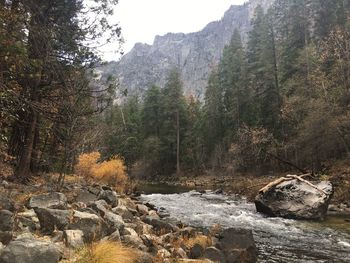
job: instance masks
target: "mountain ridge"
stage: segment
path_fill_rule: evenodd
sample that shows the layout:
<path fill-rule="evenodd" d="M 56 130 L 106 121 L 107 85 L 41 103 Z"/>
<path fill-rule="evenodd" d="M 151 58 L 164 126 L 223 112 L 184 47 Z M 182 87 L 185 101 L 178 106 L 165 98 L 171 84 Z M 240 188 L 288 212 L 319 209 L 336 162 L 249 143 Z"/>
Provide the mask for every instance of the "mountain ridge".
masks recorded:
<path fill-rule="evenodd" d="M 181 73 L 185 95 L 192 95 L 201 99 L 203 98 L 208 78 L 211 71 L 219 62 L 224 46 L 228 44 L 236 27 L 241 33 L 244 43 L 247 39 L 248 33 L 251 27 L 250 22 L 253 16 L 255 8 L 260 5 L 266 10 L 275 0 L 252 0 L 242 5 L 232 5 L 224 14 L 220 20 L 210 22 L 200 31 L 189 33 L 168 33 L 162 36 L 156 35 L 152 45 L 141 43 L 136 43 L 132 49 L 117 62 L 112 62 L 100 68 L 103 74 L 111 74 L 116 76 L 119 80 L 120 89 L 124 90 L 127 89 L 129 94 L 137 94 L 142 95 L 147 88 L 154 84 L 162 87 L 165 83 L 168 72 L 174 68 L 178 68 Z"/>

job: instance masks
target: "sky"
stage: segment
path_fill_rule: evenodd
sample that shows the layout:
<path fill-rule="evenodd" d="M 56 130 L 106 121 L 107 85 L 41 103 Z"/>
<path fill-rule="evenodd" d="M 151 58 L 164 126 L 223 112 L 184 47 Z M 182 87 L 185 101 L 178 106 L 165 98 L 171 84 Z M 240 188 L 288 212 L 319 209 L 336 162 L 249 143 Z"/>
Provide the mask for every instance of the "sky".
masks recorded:
<path fill-rule="evenodd" d="M 236 5 L 243 4 L 247 0 L 119 0 L 119 4 L 116 6 L 115 13 L 112 20 L 119 23 L 122 29 L 122 34 L 125 41 L 123 45 L 124 54 L 130 51 L 137 42 L 152 44 L 156 35 L 164 35 L 169 32 L 176 33 L 180 32 L 185 33 L 196 32 L 201 30 L 210 22 L 220 20 L 231 5 Z M 117 60 L 120 56 L 114 52 L 117 50 L 115 42 L 102 48 L 103 55 L 105 60 Z"/>

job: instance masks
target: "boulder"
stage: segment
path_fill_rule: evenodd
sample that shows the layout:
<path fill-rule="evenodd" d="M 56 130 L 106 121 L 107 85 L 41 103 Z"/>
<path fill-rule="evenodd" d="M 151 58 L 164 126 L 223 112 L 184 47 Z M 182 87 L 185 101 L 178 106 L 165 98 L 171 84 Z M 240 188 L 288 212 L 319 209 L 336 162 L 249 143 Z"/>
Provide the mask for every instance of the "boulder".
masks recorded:
<path fill-rule="evenodd" d="M 104 238 L 104 240 L 106 240 L 116 242 L 120 242 L 121 240 L 120 234 L 119 230 L 114 231 L 110 236 Z"/>
<path fill-rule="evenodd" d="M 121 237 L 122 242 L 128 246 L 130 246 L 138 249 L 143 251 L 147 251 L 147 247 L 144 245 L 143 241 L 140 237 L 136 235 L 137 236 L 131 235 L 125 235 Z"/>
<path fill-rule="evenodd" d="M 108 210 L 108 205 L 106 201 L 104 200 L 97 200 L 99 201 L 90 202 L 88 205 L 88 207 L 92 209 L 96 212 L 101 216 L 103 217 Z"/>
<path fill-rule="evenodd" d="M 38 219 L 37 215 L 33 209 L 32 209 L 17 213 L 16 218 L 16 219 L 18 222 L 18 227 L 23 230 L 27 229 L 27 230 L 31 231 L 35 231 L 39 229 L 40 229 L 39 219 Z"/>
<path fill-rule="evenodd" d="M 83 246 L 84 244 L 84 237 L 83 239 L 84 233 L 80 230 L 65 230 L 63 234 L 66 246 L 75 249 Z"/>
<path fill-rule="evenodd" d="M 32 238 L 19 238 L 9 243 L 8 246 L 0 251 L 0 262 L 3 263 L 56 263 L 60 261 L 61 254 L 57 246 L 50 242 L 40 240 Z"/>
<path fill-rule="evenodd" d="M 83 189 L 79 190 L 76 196 L 75 201 L 76 202 L 82 202 L 84 203 L 93 202 L 97 200 L 98 200 L 98 196 L 95 194 L 87 190 Z"/>
<path fill-rule="evenodd" d="M 194 244 L 190 249 L 189 253 L 189 257 L 192 259 L 196 259 L 200 258 L 203 254 L 204 253 L 204 249 L 202 245 L 198 243 Z"/>
<path fill-rule="evenodd" d="M 257 251 L 253 237 L 252 231 L 247 229 L 240 229 L 230 228 L 222 231 L 219 235 L 219 241 L 216 245 L 218 249 L 222 251 L 225 257 L 226 262 L 235 263 L 253 263 L 257 261 Z"/>
<path fill-rule="evenodd" d="M 32 196 L 29 200 L 27 206 L 29 209 L 34 208 L 40 208 L 61 209 L 67 209 L 67 199 L 65 195 L 61 193 L 57 192 L 51 192 L 53 193 L 49 193 Z"/>
<path fill-rule="evenodd" d="M 0 209 L 9 210 L 9 211 L 14 212 L 16 210 L 15 203 L 10 199 L 5 196 L 1 193 L 0 194 Z"/>
<path fill-rule="evenodd" d="M 215 262 L 225 263 L 226 262 L 224 254 L 220 250 L 215 247 L 208 247 L 204 252 L 203 257 L 212 261 Z"/>
<path fill-rule="evenodd" d="M 158 231 L 162 231 L 164 235 L 164 233 L 175 232 L 179 230 L 179 228 L 173 225 L 158 218 L 150 216 L 147 216 L 143 218 L 143 220 L 145 223 L 150 225 L 153 226 L 154 230 Z"/>
<path fill-rule="evenodd" d="M 69 226 L 68 228 L 71 229 L 76 230 L 80 230 L 83 232 L 84 236 L 84 241 L 88 243 L 92 242 L 93 241 L 98 240 L 107 235 L 107 226 L 105 222 L 98 216 L 94 214 L 89 213 L 85 212 L 75 211 L 73 213 L 72 221 Z"/>
<path fill-rule="evenodd" d="M 98 198 L 100 200 L 104 200 L 110 205 L 113 207 L 117 206 L 118 204 L 118 196 L 116 192 L 111 190 L 103 190 L 99 193 Z"/>
<path fill-rule="evenodd" d="M 133 218 L 133 214 L 127 207 L 123 206 L 118 206 L 114 208 L 113 207 L 112 211 L 117 214 L 121 216 L 122 216 L 123 220 L 131 221 Z"/>
<path fill-rule="evenodd" d="M 38 217 L 40 223 L 41 231 L 45 233 L 51 234 L 55 229 L 62 230 L 66 229 L 70 222 L 71 216 L 72 216 L 72 212 L 68 210 L 51 209 L 47 208 L 35 208 L 34 210 Z"/>
<path fill-rule="evenodd" d="M 116 230 L 121 230 L 124 228 L 125 224 L 121 216 L 117 215 L 110 211 L 106 211 L 104 218 L 108 225 L 109 225 L 113 232 Z"/>
<path fill-rule="evenodd" d="M 6 245 L 12 240 L 13 236 L 13 232 L 11 231 L 0 231 L 0 242 Z"/>
<path fill-rule="evenodd" d="M 333 193 L 332 183 L 325 181 L 318 183 L 313 183 L 314 187 L 305 182 L 296 179 L 290 180 L 284 180 L 278 179 L 279 181 L 272 182 L 270 187 L 266 187 L 260 190 L 259 194 L 255 197 L 255 204 L 257 211 L 268 215 L 294 219 L 324 219 L 327 213 L 328 206 Z"/>
<path fill-rule="evenodd" d="M 137 204 L 136 206 L 136 210 L 142 215 L 148 215 L 149 211 L 148 207 L 145 205 L 141 204 Z"/>
<path fill-rule="evenodd" d="M 0 210 L 0 231 L 12 231 L 13 229 L 14 222 L 13 213 L 7 210 Z"/>

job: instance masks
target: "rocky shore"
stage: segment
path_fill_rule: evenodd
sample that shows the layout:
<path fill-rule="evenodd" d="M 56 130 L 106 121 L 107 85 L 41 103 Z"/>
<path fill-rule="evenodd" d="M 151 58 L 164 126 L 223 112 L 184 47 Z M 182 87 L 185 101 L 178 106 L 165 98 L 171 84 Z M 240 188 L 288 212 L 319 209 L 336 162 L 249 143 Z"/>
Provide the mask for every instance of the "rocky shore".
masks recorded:
<path fill-rule="evenodd" d="M 256 262 L 257 252 L 251 230 L 242 229 L 222 229 L 218 226 L 214 226 L 210 229 L 196 229 L 165 217 L 163 213 L 150 204 L 145 204 L 130 196 L 119 194 L 111 187 L 100 185 L 89 185 L 78 182 L 70 182 L 59 192 L 55 191 L 55 183 L 50 184 L 45 181 L 28 186 L 12 183 L 2 180 L 0 187 L 0 263 L 25 263 L 87 262 L 81 260 L 78 253 L 82 248 L 105 242 L 115 242 L 124 247 L 133 249 L 136 260 L 116 261 L 111 262 L 250 262 Z"/>

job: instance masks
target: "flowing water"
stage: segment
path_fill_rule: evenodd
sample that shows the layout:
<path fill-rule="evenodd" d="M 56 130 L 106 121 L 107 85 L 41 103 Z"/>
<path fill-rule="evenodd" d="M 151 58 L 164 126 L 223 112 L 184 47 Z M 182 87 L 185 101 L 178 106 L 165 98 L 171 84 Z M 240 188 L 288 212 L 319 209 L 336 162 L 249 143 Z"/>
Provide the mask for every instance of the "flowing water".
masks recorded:
<path fill-rule="evenodd" d="M 238 197 L 215 194 L 211 192 L 207 192 L 203 194 L 194 191 L 176 194 L 158 194 L 142 195 L 141 199 L 154 205 L 158 208 L 164 207 L 170 216 L 190 225 L 200 227 L 209 227 L 215 224 L 220 224 L 223 228 L 236 227 L 252 229 L 259 253 L 259 262 L 337 262 L 350 262 L 350 222 L 345 218 L 329 218 L 324 222 L 318 222 L 300 221 L 277 218 L 270 218 L 256 212 L 254 204 L 248 202 L 244 199 Z"/>

